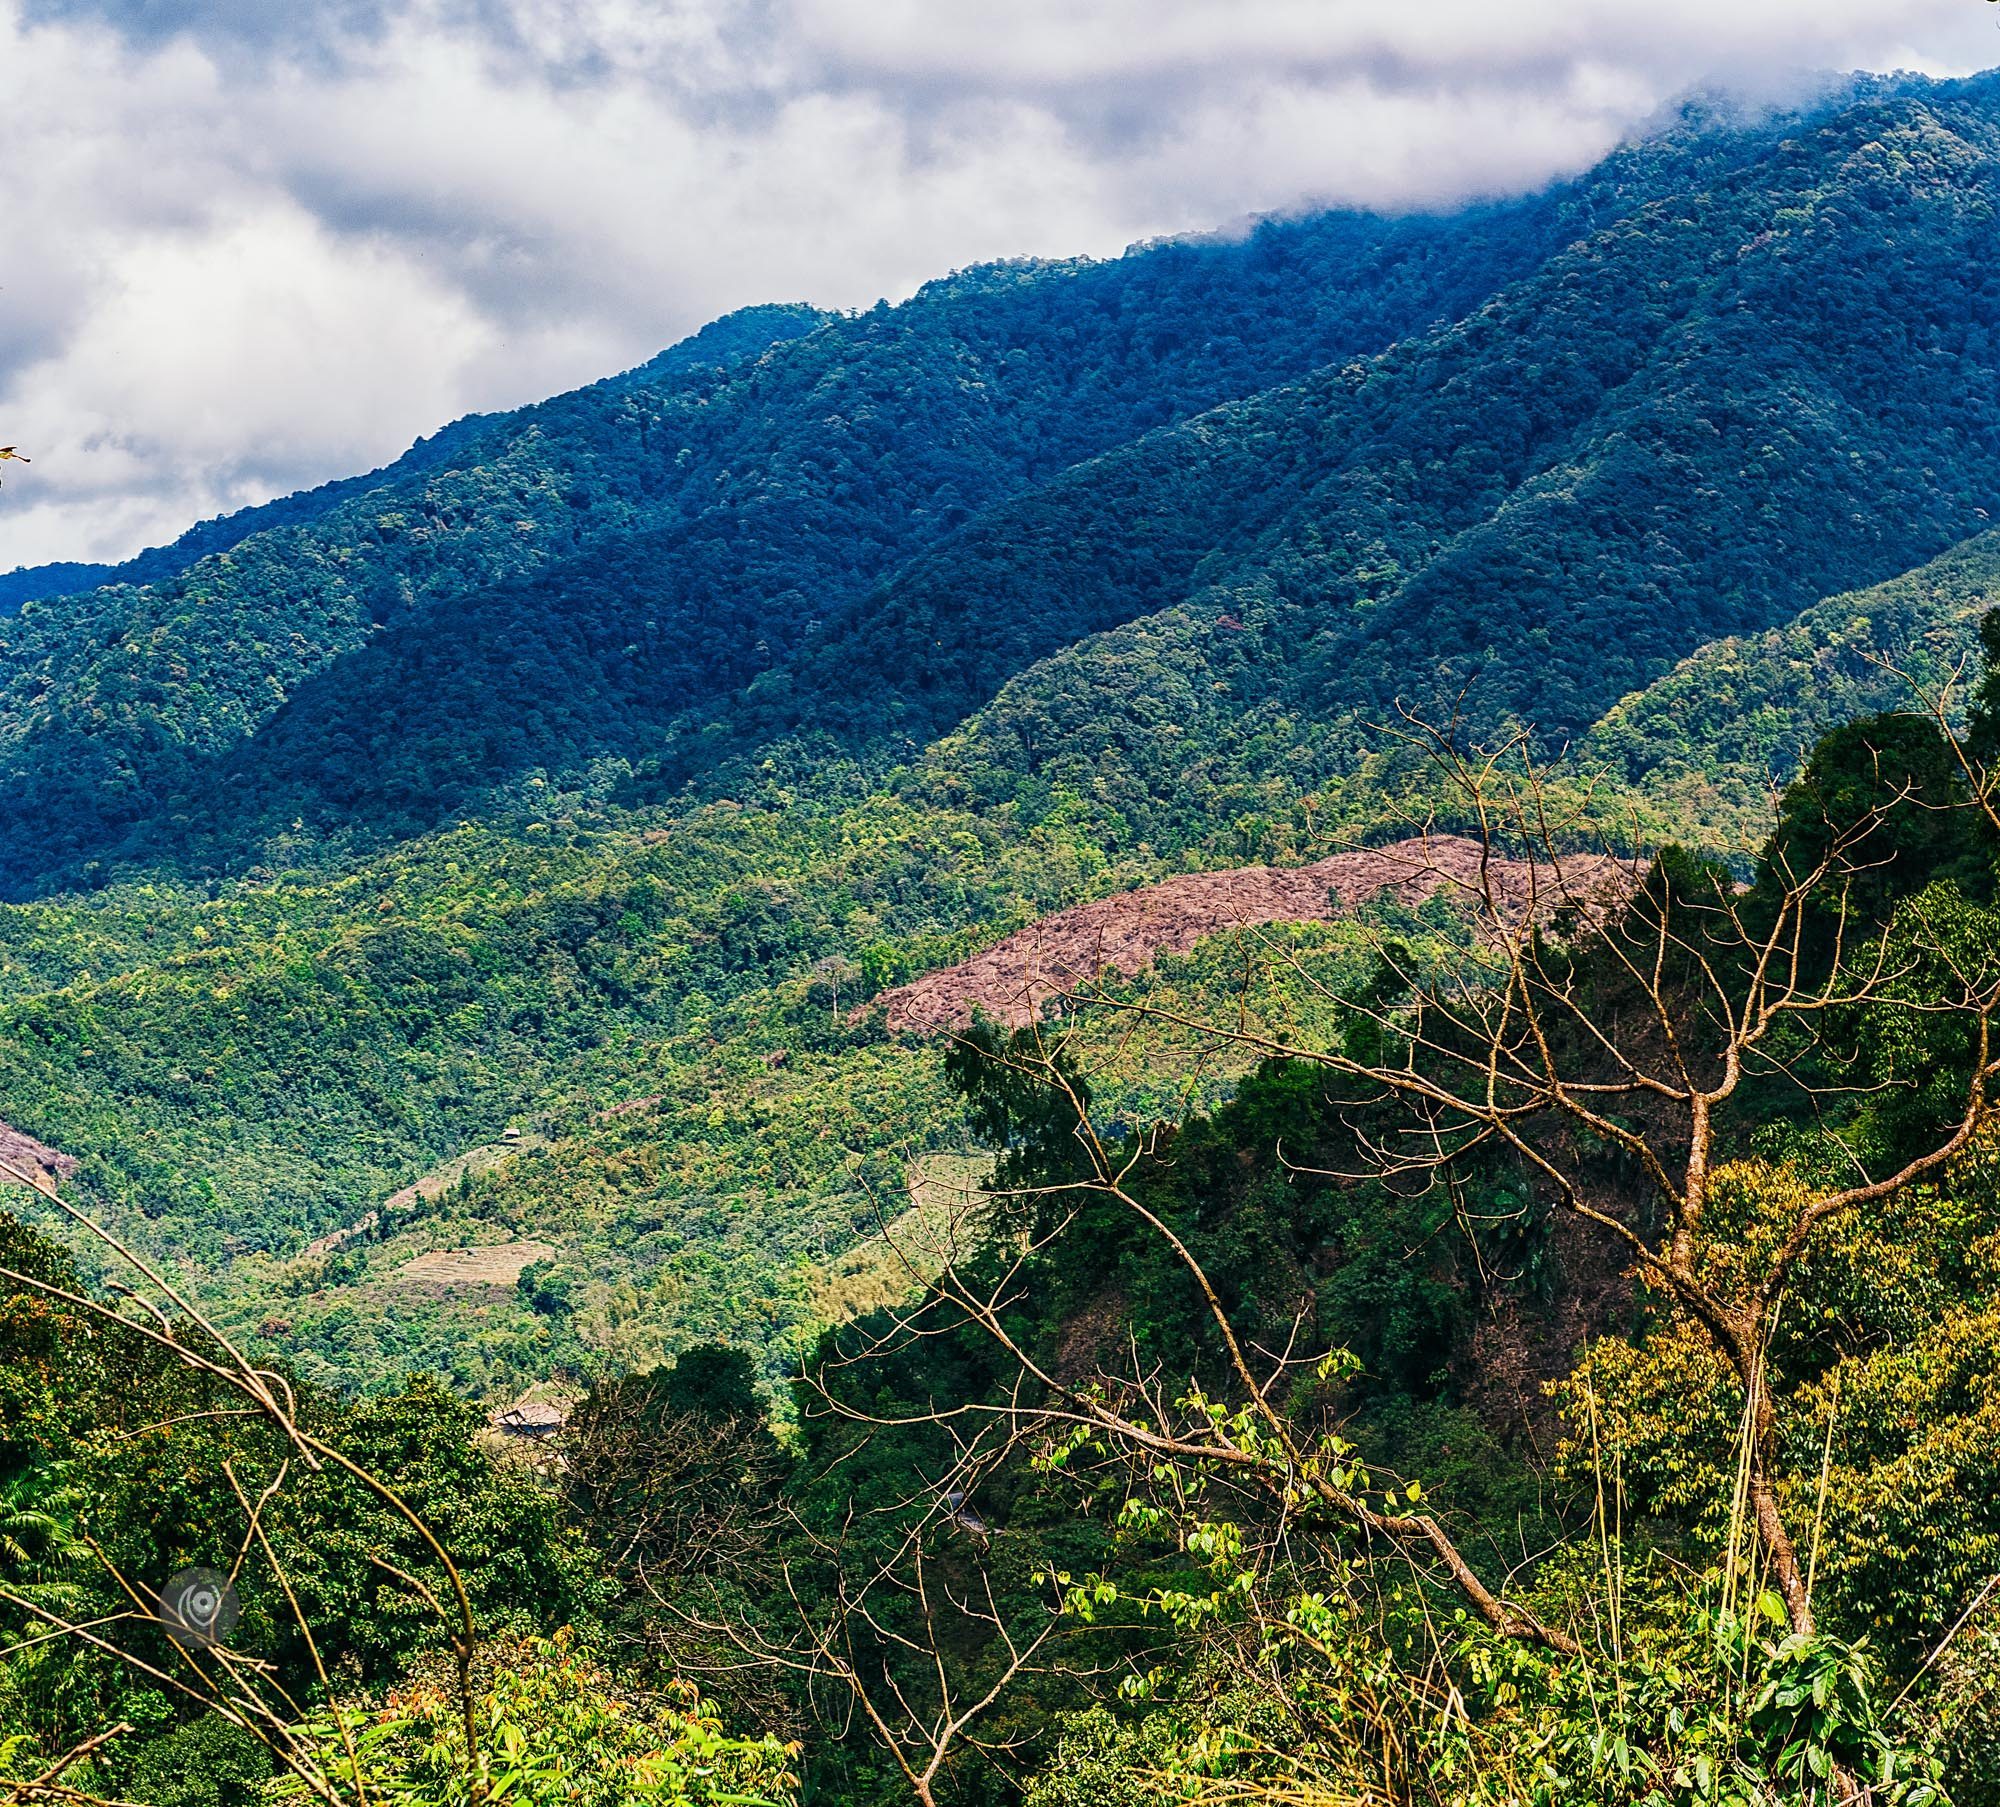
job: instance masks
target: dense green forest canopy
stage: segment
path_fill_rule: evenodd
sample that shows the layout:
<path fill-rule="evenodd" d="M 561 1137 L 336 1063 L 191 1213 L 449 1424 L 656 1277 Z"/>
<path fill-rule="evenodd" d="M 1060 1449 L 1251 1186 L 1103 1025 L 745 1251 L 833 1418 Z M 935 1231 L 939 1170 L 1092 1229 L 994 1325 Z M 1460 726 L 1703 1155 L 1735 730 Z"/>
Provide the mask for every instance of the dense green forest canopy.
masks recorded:
<path fill-rule="evenodd" d="M 99 1296 L 60 1246 L 0 1218 L 0 1697 L 15 1799 L 68 1750 L 86 1799 L 237 1803 L 269 1786 L 331 1799 L 475 1800 L 501 1784 L 616 1801 L 948 1800 L 1643 1799 L 1984 1801 L 2000 1776 L 1990 1612 L 2000 1360 L 1995 1129 L 2000 786 L 1983 765 L 2000 704 L 1999 675 L 1973 686 L 1962 735 L 1947 708 L 1859 717 L 1818 740 L 1745 886 L 1723 865 L 1671 848 L 1609 893 L 1562 892 L 1545 912 L 1443 906 L 1260 947 L 1283 995 L 1257 998 L 1193 964 L 1156 984 L 1091 986 L 1060 1020 L 1007 1033 L 977 1020 L 941 1063 L 969 1131 L 997 1160 L 902 1283 L 807 1350 L 788 1423 L 777 1424 L 742 1332 L 604 1377 L 572 1406 L 552 1459 L 478 1431 L 479 1413 L 429 1380 L 357 1404 L 249 1361 L 141 1258 L 146 1313 Z M 207 1575 L 242 1596 L 227 1637 L 268 1666 L 221 1686 L 171 1615 L 120 1613 L 121 1597 Z M 1572 807 L 1531 762 L 1470 765 L 1471 803 L 1530 837 Z M 1142 1032 L 1160 1020 L 1258 1061 L 1223 1100 Z M 539 1262 L 521 1274 L 526 1311 L 567 1318 L 575 1280 Z M 1987 670 L 2000 675 L 2000 610 L 1981 621 Z M 191 1679 L 160 1687 L 173 1648 Z"/>

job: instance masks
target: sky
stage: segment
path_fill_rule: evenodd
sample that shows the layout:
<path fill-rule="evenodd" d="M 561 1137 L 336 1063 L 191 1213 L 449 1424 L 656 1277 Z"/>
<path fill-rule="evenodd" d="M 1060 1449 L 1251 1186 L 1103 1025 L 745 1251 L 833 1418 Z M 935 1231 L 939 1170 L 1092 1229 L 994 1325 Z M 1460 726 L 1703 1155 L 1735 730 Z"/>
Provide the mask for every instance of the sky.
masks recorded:
<path fill-rule="evenodd" d="M 728 309 L 767 299 L 862 307 L 965 264 L 1014 255 L 1115 255 L 1132 242 L 1327 204 L 1405 210 L 1532 188 L 1586 165 L 1691 89 L 1783 94 L 1814 70 L 1909 69 L 1957 75 L 2000 63 L 2000 6 L 1985 0 L 1063 0 L 0 0 L 0 100 L 9 164 L 0 188 L 0 435 L 34 460 L 8 465 L 0 503 L 0 569 L 59 558 L 112 559 L 172 538 L 195 520 L 386 462 L 419 436 L 465 413 L 525 403 L 632 365 Z"/>

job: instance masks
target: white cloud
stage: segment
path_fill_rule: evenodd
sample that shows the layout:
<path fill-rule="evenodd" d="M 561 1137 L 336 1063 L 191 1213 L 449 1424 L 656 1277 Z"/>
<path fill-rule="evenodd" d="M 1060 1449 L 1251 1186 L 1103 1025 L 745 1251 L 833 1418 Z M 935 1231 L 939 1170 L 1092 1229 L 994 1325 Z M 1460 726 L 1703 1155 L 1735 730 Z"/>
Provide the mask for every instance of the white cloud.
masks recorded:
<path fill-rule="evenodd" d="M 0 434 L 37 455 L 0 497 L 0 568 L 57 556 L 119 556 L 216 511 L 379 462 L 458 413 L 522 402 L 637 361 L 725 309 L 766 298 L 861 306 L 964 263 L 1017 254 L 1113 253 L 1132 240 L 1315 202 L 1407 207 L 1529 187 L 1587 162 L 1672 95 L 1699 81 L 1762 85 L 1806 67 L 1916 67 L 1956 74 L 2000 58 L 1992 10 L 1969 0 L 1711 0 L 1638 8 L 1619 0 L 1438 0 L 1420 9 L 1374 0 L 671 0 L 295 0 L 288 6 L 143 0 L 0 0 L 0 96 L 14 156 L 0 199 Z"/>
<path fill-rule="evenodd" d="M 81 504 L 95 506 L 151 490 L 156 472 L 195 473 L 219 503 L 253 501 L 269 488 L 267 473 L 315 472 L 332 462 L 362 465 L 385 444 L 428 430 L 459 406 L 475 368 L 491 358 L 497 330 L 455 285 L 439 282 L 396 246 L 335 236 L 289 199 L 275 195 L 248 206 L 224 204 L 198 223 L 136 230 L 103 259 L 98 284 L 59 349 L 21 371 L 6 405 L 39 427 L 35 455 Z"/>
<path fill-rule="evenodd" d="M 920 75 L 990 85 L 1059 87 L 1196 75 L 1366 72 L 1381 80 L 1428 84 L 1445 79 L 1512 87 L 1539 74 L 1591 61 L 1634 66 L 1668 86 L 1747 70 L 1872 66 L 1905 49 L 1931 66 L 1978 67 L 1993 21 L 1979 11 L 1928 0 L 1830 0 L 1808 5 L 1786 0 L 1678 0 L 1674 5 L 1624 6 L 1593 0 L 1524 0 L 1502 7 L 1485 0 L 1432 0 L 1421 8 L 1368 0 L 1123 0 L 963 0 L 948 9 L 915 0 L 800 0 L 799 18 L 825 57 L 876 75 Z"/>

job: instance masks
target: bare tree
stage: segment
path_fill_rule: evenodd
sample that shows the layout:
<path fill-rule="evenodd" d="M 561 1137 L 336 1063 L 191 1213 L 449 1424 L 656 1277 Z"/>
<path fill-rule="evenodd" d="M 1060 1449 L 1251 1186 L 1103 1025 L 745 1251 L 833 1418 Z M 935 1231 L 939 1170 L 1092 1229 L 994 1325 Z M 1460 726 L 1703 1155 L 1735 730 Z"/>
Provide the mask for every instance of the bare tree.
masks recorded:
<path fill-rule="evenodd" d="M 662 1411 L 640 1386 L 630 1382 L 601 1388 L 573 1413 L 558 1438 L 561 1484 L 587 1521 L 614 1570 L 628 1570 L 640 1581 L 696 1575 L 738 1580 L 766 1556 L 786 1518 L 775 1491 L 785 1465 L 761 1418 L 740 1418 L 695 1411 Z"/>
<path fill-rule="evenodd" d="M 173 1363 L 213 1384 L 219 1403 L 194 1413 L 195 1418 L 242 1418 L 269 1429 L 279 1454 L 269 1480 L 253 1488 L 228 1461 L 223 1470 L 242 1516 L 233 1561 L 215 1584 L 231 1588 L 254 1564 L 281 1596 L 305 1650 L 342 1759 L 329 1766 L 323 1747 L 307 1726 L 310 1705 L 291 1692 L 273 1664 L 233 1649 L 200 1618 L 122 1569 L 102 1547 L 87 1545 L 122 1604 L 109 1614 L 81 1621 L 48 1599 L 0 1585 L 0 1599 L 43 1628 L 25 1643 L 60 1640 L 107 1657 L 172 1696 L 207 1710 L 257 1740 L 300 1791 L 329 1807 L 368 1807 L 369 1797 L 351 1715 L 341 1707 L 307 1615 L 266 1525 L 274 1501 L 303 1475 L 341 1474 L 409 1525 L 438 1568 L 437 1587 L 377 1556 L 371 1559 L 437 1616 L 448 1639 L 465 1739 L 470 1799 L 483 1800 L 487 1791 L 472 1674 L 478 1640 L 470 1599 L 455 1563 L 435 1533 L 395 1488 L 306 1427 L 286 1377 L 251 1360 L 160 1268 L 63 1196 L 46 1175 L 0 1158 L 0 1173 L 36 1192 L 134 1275 L 107 1302 L 46 1278 L 0 1266 L 0 1279 L 143 1343 Z M 64 1777 L 130 1727 L 102 1728 L 28 1780 L 0 1781 L 0 1802 L 87 1801 Z"/>
<path fill-rule="evenodd" d="M 1778 1443 L 1788 1401 L 1774 1393 L 1766 1357 L 1781 1297 L 1818 1229 L 1941 1173 L 1987 1126 L 2000 1059 L 1992 1033 L 2000 999 L 2000 949 L 1971 945 L 1914 911 L 1885 927 L 1856 905 L 1856 885 L 1882 866 L 1881 832 L 1896 810 L 1939 806 L 1894 782 L 1852 820 L 1826 822 L 1807 856 L 1777 843 L 1754 890 L 1699 862 L 1660 859 L 1611 879 L 1604 857 L 1577 857 L 1589 790 L 1554 781 L 1520 736 L 1481 752 L 1462 749 L 1453 732 L 1410 721 L 1405 732 L 1432 760 L 1483 851 L 1477 872 L 1456 886 L 1474 934 L 1465 959 L 1433 968 L 1381 937 L 1375 952 L 1392 984 L 1339 992 L 1281 942 L 1270 953 L 1364 1033 L 1329 1046 L 1300 1046 L 1247 1025 L 1077 985 L 1063 995 L 1063 1023 L 1039 1025 L 983 1055 L 1061 1102 L 1072 1124 L 1078 1177 L 1032 1188 L 1046 1211 L 1071 1192 L 1114 1199 L 1167 1245 L 1189 1276 L 1216 1331 L 1234 1394 L 1227 1407 L 1197 1395 L 1175 1412 L 1158 1391 L 1078 1382 L 1057 1371 L 1009 1329 L 1023 1269 L 981 1284 L 951 1269 L 932 1301 L 984 1327 L 1029 1382 L 1031 1402 L 969 1403 L 947 1416 L 1035 1417 L 1051 1435 L 1076 1426 L 1163 1461 L 1200 1464 L 1248 1478 L 1289 1511 L 1307 1502 L 1438 1571 L 1494 1630 L 1573 1654 L 1578 1641 L 1482 1577 L 1434 1515 L 1381 1500 L 1346 1444 L 1296 1427 L 1276 1391 L 1292 1360 L 1249 1349 L 1194 1252 L 1147 1204 L 1134 1177 L 1160 1146 L 1154 1134 L 1112 1137 L 1099 1128 L 1073 1063 L 1080 1012 L 1153 1019 L 1208 1045 L 1309 1063 L 1323 1072 L 1355 1157 L 1335 1178 L 1419 1185 L 1456 1179 L 1471 1162 L 1505 1157 L 1527 1172 L 1555 1208 L 1606 1241 L 1698 1325 L 1744 1391 L 1743 1499 L 1794 1631 L 1815 1627 L 1808 1572 L 1780 1506 Z M 1877 1168 L 1836 1124 L 1856 1022 L 1883 1017 L 1958 1030 L 1963 1043 L 1949 1118 L 1920 1149 Z M 1739 1145 L 1746 1092 L 1790 1088 L 1819 1121 L 1819 1168 L 1754 1246 L 1719 1250 L 1709 1222 L 1716 1173 Z M 1976 807 L 2000 830 L 1991 784 L 1954 733 L 1948 700 L 1926 708 L 1951 743 Z"/>
<path fill-rule="evenodd" d="M 777 1618 L 729 1609 L 712 1590 L 705 1601 L 656 1591 L 657 1600 L 688 1627 L 727 1646 L 744 1666 L 791 1675 L 828 1729 L 843 1736 L 857 1721 L 894 1764 L 921 1807 L 937 1807 L 937 1790 L 950 1765 L 962 1757 L 1003 1767 L 1028 1734 L 988 1727 L 994 1711 L 1026 1679 L 1045 1670 L 1047 1647 L 1062 1623 L 1060 1596 L 1049 1578 L 1026 1606 L 1008 1599 L 991 1560 L 988 1531 L 966 1505 L 981 1476 L 1010 1452 L 1009 1438 L 980 1436 L 961 1448 L 948 1470 L 887 1510 L 888 1536 L 852 1512 L 836 1536 L 818 1534 L 795 1517 L 787 1553 L 775 1563 L 784 1606 Z"/>

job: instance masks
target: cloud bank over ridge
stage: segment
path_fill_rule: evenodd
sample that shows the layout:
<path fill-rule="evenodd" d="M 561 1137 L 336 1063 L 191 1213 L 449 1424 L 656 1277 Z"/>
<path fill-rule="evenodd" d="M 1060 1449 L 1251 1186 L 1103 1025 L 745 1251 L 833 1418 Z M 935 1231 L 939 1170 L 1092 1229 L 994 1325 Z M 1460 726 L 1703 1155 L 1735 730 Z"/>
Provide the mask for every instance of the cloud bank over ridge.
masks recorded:
<path fill-rule="evenodd" d="M 1994 8 L 1969 0 L 1702 0 L 1648 10 L 1613 0 L 1438 0 L 1421 10 L 1355 0 L 546 0 L 0 0 L 0 94 L 14 156 L 0 199 L 0 435 L 34 454 L 0 509 L 0 568 L 57 557 L 117 557 L 171 537 L 195 519 L 381 462 L 455 415 L 521 403 L 632 364 L 729 308 L 767 299 L 864 306 L 959 265 L 1013 255 L 1114 254 L 1133 241 L 1322 203 L 1405 209 L 1524 189 L 1584 165 L 1691 85 L 1774 92 L 1809 69 L 1908 68 L 1959 74 L 2000 60 Z"/>

